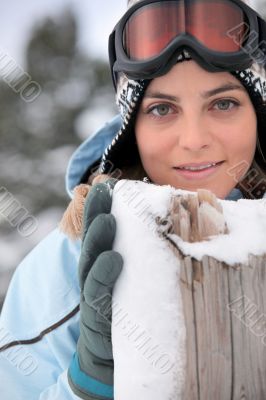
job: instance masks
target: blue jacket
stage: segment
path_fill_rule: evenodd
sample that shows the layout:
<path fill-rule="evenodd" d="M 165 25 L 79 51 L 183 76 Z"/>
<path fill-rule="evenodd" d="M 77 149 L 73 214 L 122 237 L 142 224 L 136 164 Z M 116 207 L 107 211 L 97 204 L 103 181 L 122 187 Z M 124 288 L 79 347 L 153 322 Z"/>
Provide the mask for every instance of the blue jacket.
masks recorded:
<path fill-rule="evenodd" d="M 54 229 L 23 261 L 16 270 L 11 281 L 2 311 L 0 322 L 0 347 L 10 342 L 18 340 L 30 340 L 30 344 L 20 344 L 0 352 L 0 364 L 1 400 L 65 400 L 80 399 L 72 392 L 67 379 L 67 371 L 72 357 L 76 349 L 76 345 L 79 334 L 79 313 L 78 309 L 80 293 L 78 282 L 77 265 L 80 253 L 80 241 L 72 241 L 59 231 Z M 98 131 L 78 148 L 70 160 L 66 177 L 66 188 L 71 198 L 75 186 L 79 183 L 82 176 L 90 165 L 95 161 L 100 158 L 104 150 L 116 134 L 120 126 L 120 117 L 117 116 Z M 49 327 L 59 323 L 57 328 L 43 335 L 41 340 L 31 343 L 31 339 L 36 338 Z"/>

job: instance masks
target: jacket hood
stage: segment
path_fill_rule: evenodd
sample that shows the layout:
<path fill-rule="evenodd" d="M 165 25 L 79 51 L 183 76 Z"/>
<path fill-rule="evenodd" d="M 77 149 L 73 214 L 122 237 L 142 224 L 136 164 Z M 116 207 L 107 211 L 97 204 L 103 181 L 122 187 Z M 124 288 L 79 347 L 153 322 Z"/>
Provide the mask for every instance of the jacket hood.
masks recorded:
<path fill-rule="evenodd" d="M 121 127 L 121 117 L 122 116 L 118 115 L 103 125 L 100 129 L 95 132 L 76 149 L 69 161 L 66 173 L 65 183 L 67 192 L 72 199 L 73 196 L 73 190 L 80 182 L 83 175 L 94 162 L 100 159 L 105 150 L 110 144 L 117 133 Z"/>

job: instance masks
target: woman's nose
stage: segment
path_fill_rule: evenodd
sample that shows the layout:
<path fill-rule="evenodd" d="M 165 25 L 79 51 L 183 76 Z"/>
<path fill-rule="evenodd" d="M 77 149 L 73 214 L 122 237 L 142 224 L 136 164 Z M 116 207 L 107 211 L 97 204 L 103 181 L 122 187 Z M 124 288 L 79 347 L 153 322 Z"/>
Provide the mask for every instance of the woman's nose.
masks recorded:
<path fill-rule="evenodd" d="M 207 126 L 206 122 L 202 121 L 202 119 L 197 119 L 193 117 L 188 116 L 178 128 L 178 136 L 179 140 L 178 142 L 179 146 L 186 150 L 193 151 L 199 151 L 206 148 L 210 145 L 211 141 L 210 127 Z"/>

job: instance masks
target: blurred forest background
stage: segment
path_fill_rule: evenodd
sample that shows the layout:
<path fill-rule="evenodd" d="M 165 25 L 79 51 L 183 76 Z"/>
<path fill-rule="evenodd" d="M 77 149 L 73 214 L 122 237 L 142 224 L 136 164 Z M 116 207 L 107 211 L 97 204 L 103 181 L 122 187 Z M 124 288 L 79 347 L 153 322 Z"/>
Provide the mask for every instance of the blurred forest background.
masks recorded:
<path fill-rule="evenodd" d="M 78 32 L 76 19 L 70 9 L 66 9 L 63 13 L 55 18 L 47 18 L 33 30 L 26 51 L 26 63 L 23 67 L 33 80 L 39 83 L 42 90 L 40 96 L 32 102 L 25 102 L 4 80 L 0 80 L 0 310 L 10 280 L 15 268 L 26 254 L 48 233 L 56 227 L 69 201 L 65 188 L 64 178 L 68 160 L 78 145 L 107 120 L 117 113 L 114 98 L 114 92 L 107 62 L 81 53 L 77 46 Z M 26 237 L 19 234 L 17 227 L 10 224 L 1 208 L 1 197 L 3 188 L 37 220 L 37 229 L 30 235 Z M 266 0 L 257 0 L 257 8 L 266 18 Z"/>
<path fill-rule="evenodd" d="M 77 45 L 77 24 L 73 13 L 67 9 L 56 19 L 47 18 L 33 31 L 26 50 L 26 64 L 23 68 L 41 87 L 41 94 L 33 102 L 26 102 L 4 81 L 0 80 L 0 187 L 8 191 L 37 221 L 37 228 L 31 235 L 24 237 L 20 235 L 16 226 L 11 226 L 3 210 L 4 201 L 0 202 L 0 306 L 3 300 L 10 279 L 15 268 L 25 255 L 49 232 L 56 227 L 69 200 L 65 190 L 64 177 L 68 161 L 76 147 L 102 124 L 117 112 L 114 99 L 114 92 L 107 62 L 80 54 Z M 0 192 L 0 198 L 4 193 Z"/>

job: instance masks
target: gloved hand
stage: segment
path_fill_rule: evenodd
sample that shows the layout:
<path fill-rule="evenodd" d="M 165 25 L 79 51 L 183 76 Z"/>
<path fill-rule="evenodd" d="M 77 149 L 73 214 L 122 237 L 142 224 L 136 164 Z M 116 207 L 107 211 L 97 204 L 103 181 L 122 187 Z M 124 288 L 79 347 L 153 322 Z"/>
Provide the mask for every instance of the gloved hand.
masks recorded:
<path fill-rule="evenodd" d="M 93 186 L 86 199 L 84 211 L 84 227 L 79 268 L 79 279 L 81 291 L 80 312 L 80 335 L 77 346 L 77 350 L 71 363 L 68 373 L 69 383 L 74 393 L 83 399 L 113 399 L 113 361 L 111 337 L 111 297 L 114 284 L 122 269 L 123 261 L 120 254 L 111 250 L 115 235 L 116 225 L 114 217 L 110 212 L 112 202 L 110 192 L 115 184 L 115 180 L 109 180 L 105 183 L 101 183 Z"/>

